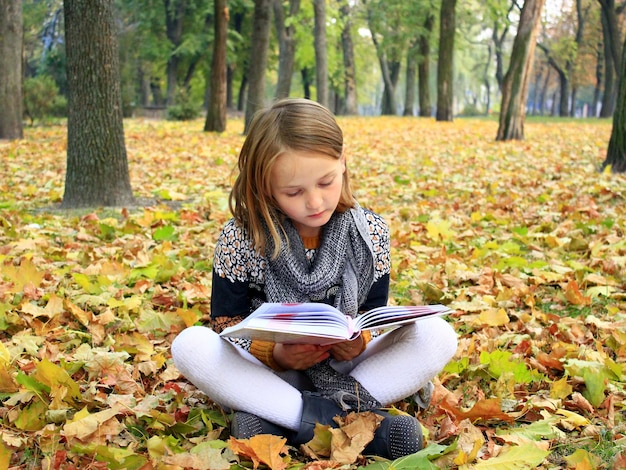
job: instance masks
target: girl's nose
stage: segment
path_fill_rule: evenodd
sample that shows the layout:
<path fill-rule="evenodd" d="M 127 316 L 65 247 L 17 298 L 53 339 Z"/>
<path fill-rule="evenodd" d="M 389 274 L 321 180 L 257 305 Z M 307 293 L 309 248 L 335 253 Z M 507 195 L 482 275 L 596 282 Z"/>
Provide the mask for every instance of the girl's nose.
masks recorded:
<path fill-rule="evenodd" d="M 320 207 L 322 200 L 321 194 L 317 191 L 313 191 L 309 193 L 309 194 L 306 201 L 307 208 L 315 209 L 316 208 Z"/>

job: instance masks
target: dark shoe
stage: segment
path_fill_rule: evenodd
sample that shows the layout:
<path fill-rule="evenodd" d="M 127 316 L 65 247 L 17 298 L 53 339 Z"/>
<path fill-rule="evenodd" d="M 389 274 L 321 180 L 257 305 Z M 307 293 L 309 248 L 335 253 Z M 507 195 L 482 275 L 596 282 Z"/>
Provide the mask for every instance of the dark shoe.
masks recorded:
<path fill-rule="evenodd" d="M 271 434 L 279 436 L 286 437 L 288 433 L 286 429 L 274 424 L 255 415 L 248 413 L 239 411 L 234 413 L 231 423 L 231 436 L 237 439 L 249 439 L 249 438 L 259 434 Z"/>
<path fill-rule="evenodd" d="M 417 419 L 408 415 L 392 415 L 386 412 L 378 410 L 372 410 L 376 413 L 384 417 L 384 419 L 375 433 L 374 438 L 364 449 L 364 454 L 375 455 L 389 459 L 394 460 L 401 457 L 415 453 L 422 449 L 423 443 L 423 438 L 421 426 Z"/>
<path fill-rule="evenodd" d="M 314 430 L 316 423 L 324 425 L 330 425 L 336 429 L 337 425 L 332 418 L 339 415 L 342 416 L 346 414 L 335 402 L 323 396 L 316 392 L 302 391 L 303 408 L 300 429 L 296 432 L 291 440 L 292 445 L 298 446 L 311 440 L 314 436 Z"/>
<path fill-rule="evenodd" d="M 329 359 L 316 364 L 305 371 L 316 390 L 322 396 L 332 400 L 336 403 L 344 410 L 351 410 L 357 412 L 372 410 L 376 408 L 380 408 L 382 404 L 376 400 L 363 385 L 353 377 L 336 371 L 330 364 Z"/>

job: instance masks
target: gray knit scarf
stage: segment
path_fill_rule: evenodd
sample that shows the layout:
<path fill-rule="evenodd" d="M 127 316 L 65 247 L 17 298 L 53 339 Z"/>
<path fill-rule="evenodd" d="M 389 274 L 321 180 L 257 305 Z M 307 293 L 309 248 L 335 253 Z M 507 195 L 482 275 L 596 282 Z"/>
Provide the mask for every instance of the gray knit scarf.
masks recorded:
<path fill-rule="evenodd" d="M 342 213 L 335 213 L 322 230 L 321 241 L 312 263 L 307 260 L 304 245 L 296 229 L 287 218 L 282 224 L 287 238 L 281 232 L 281 244 L 278 257 L 273 260 L 270 255 L 274 249 L 273 238 L 268 236 L 266 281 L 265 290 L 268 302 L 308 302 L 324 300 L 335 286 L 340 286 L 336 293 L 334 306 L 344 313 L 353 317 L 357 315 L 359 305 L 365 301 L 374 279 L 374 260 L 372 244 L 363 210 L 358 206 Z"/>

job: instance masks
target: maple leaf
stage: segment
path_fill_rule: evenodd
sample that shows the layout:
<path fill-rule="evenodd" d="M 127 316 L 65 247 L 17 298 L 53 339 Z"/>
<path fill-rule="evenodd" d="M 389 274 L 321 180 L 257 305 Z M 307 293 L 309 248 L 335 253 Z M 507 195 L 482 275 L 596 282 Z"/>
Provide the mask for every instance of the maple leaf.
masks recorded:
<path fill-rule="evenodd" d="M 251 437 L 250 439 L 240 439 L 230 438 L 230 447 L 233 452 L 248 459 L 252 460 L 255 470 L 262 463 L 266 465 L 272 470 L 281 470 L 285 469 L 287 465 L 281 456 L 289 451 L 286 446 L 286 439 L 278 436 L 267 434 L 260 434 Z"/>

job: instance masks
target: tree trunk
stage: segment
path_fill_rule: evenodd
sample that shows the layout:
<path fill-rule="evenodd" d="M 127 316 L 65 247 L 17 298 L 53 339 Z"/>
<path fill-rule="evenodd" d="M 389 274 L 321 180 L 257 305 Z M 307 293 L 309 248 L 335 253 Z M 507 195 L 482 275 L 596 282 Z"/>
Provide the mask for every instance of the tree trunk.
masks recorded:
<path fill-rule="evenodd" d="M 604 91 L 600 113 L 600 117 L 603 118 L 612 117 L 615 105 L 614 95 L 615 91 L 615 86 L 616 68 L 619 63 L 614 60 L 611 45 L 612 39 L 607 17 L 602 9 L 601 19 L 603 35 L 604 49 L 604 62 L 605 66 L 604 85 Z"/>
<path fill-rule="evenodd" d="M 312 80 L 311 73 L 309 68 L 305 67 L 301 69 L 301 75 L 303 90 L 303 97 L 306 99 L 311 99 L 311 90 Z"/>
<path fill-rule="evenodd" d="M 548 87 L 550 84 L 550 77 L 552 69 L 549 66 L 546 70 L 546 75 L 543 81 L 543 84 L 541 88 L 541 95 L 539 99 L 539 114 L 544 115 L 546 108 L 546 96 L 548 96 Z"/>
<path fill-rule="evenodd" d="M 164 0 L 166 16 L 166 34 L 171 44 L 172 49 L 168 58 L 167 67 L 167 80 L 166 103 L 168 106 L 174 104 L 176 96 L 177 81 L 179 60 L 176 50 L 180 46 L 182 39 L 183 17 L 185 6 L 185 0 Z"/>
<path fill-rule="evenodd" d="M 227 84 L 226 80 L 227 70 L 226 62 L 227 50 L 227 34 L 229 17 L 227 0 L 214 0 L 214 31 L 213 54 L 211 72 L 211 91 L 204 131 L 211 131 L 222 132 L 226 130 L 227 111 Z"/>
<path fill-rule="evenodd" d="M 455 14 L 456 0 L 442 0 L 440 18 L 440 28 L 439 51 L 437 78 L 437 102 L 436 121 L 453 121 L 453 83 L 454 75 L 453 62 L 454 48 L 455 26 Z"/>
<path fill-rule="evenodd" d="M 601 44 L 598 44 L 596 56 L 596 63 L 595 76 L 596 80 L 594 88 L 592 107 L 593 117 L 598 117 L 598 107 L 600 102 L 600 98 L 602 90 L 603 74 L 603 56 L 601 52 Z"/>
<path fill-rule="evenodd" d="M 614 0 L 598 0 L 601 6 L 601 13 L 606 22 L 606 30 L 605 41 L 609 47 L 615 68 L 617 79 L 619 81 L 621 72 L 619 68 L 622 56 L 622 49 L 621 35 L 618 22 L 618 15 L 616 9 Z"/>
<path fill-rule="evenodd" d="M 494 44 L 495 48 L 495 56 L 496 70 L 495 75 L 496 81 L 500 90 L 502 90 L 502 85 L 504 74 L 503 46 L 504 40 L 508 31 L 508 25 L 504 27 L 504 32 L 500 35 L 498 31 L 499 24 L 496 19 L 492 32 L 492 40 Z"/>
<path fill-rule="evenodd" d="M 372 11 L 368 8 L 367 14 L 368 24 L 370 30 L 370 34 L 377 53 L 377 56 L 381 70 L 382 77 L 384 85 L 382 108 L 381 113 L 384 115 L 395 115 L 397 107 L 395 100 L 395 84 L 392 76 L 393 72 L 390 68 L 390 63 L 387 59 L 387 56 L 383 47 L 380 43 L 377 38 L 378 35 L 372 17 Z"/>
<path fill-rule="evenodd" d="M 426 18 L 424 24 L 424 30 L 419 39 L 419 47 L 420 61 L 418 65 L 418 87 L 419 109 L 419 116 L 428 117 L 432 116 L 430 93 L 430 40 L 435 23 L 435 16 L 431 10 L 426 14 Z"/>
<path fill-rule="evenodd" d="M 0 0 L 0 135 L 0 139 L 23 139 L 23 129 L 22 118 L 23 110 L 22 105 L 23 101 L 22 86 L 23 65 L 22 61 L 23 39 L 22 12 L 22 2 L 13 0 Z"/>
<path fill-rule="evenodd" d="M 351 29 L 352 26 L 350 5 L 348 1 L 342 1 L 340 8 L 340 15 L 344 25 L 341 32 L 341 38 L 343 54 L 344 76 L 345 100 L 344 104 L 345 108 L 344 114 L 348 115 L 358 115 L 358 106 L 356 82 L 356 69 L 353 43 Z"/>
<path fill-rule="evenodd" d="M 276 99 L 286 98 L 290 95 L 291 82 L 294 70 L 295 56 L 295 23 L 294 19 L 298 13 L 300 8 L 300 0 L 289 0 L 289 17 L 290 21 L 286 24 L 282 0 L 273 0 L 274 18 L 279 44 L 279 56 L 278 77 L 275 95 Z"/>
<path fill-rule="evenodd" d="M 509 67 L 503 81 L 501 112 L 496 140 L 500 141 L 517 139 L 522 140 L 524 136 L 525 107 L 528 81 L 531 74 L 535 47 L 535 38 L 542 8 L 545 0 L 526 0 L 522 9 L 518 29 L 513 46 Z"/>
<path fill-rule="evenodd" d="M 602 165 L 602 171 L 610 166 L 612 173 L 622 173 L 626 172 L 626 41 L 622 48 L 621 69 L 619 74 L 618 89 L 618 97 L 615 111 L 613 117 L 613 122 L 611 135 L 607 151 L 607 155 L 605 160 Z"/>
<path fill-rule="evenodd" d="M 405 105 L 403 113 L 404 116 L 413 116 L 413 109 L 415 105 L 415 90 L 416 86 L 417 64 L 416 53 L 417 55 L 417 47 L 413 45 L 409 47 L 407 54 L 406 79 L 405 101 Z"/>
<path fill-rule="evenodd" d="M 253 28 L 251 40 L 252 45 L 249 66 L 248 81 L 249 79 L 248 94 L 245 115 L 245 123 L 244 134 L 246 134 L 250 123 L 255 113 L 264 107 L 265 103 L 265 75 L 267 67 L 269 47 L 271 16 L 271 4 L 272 0 L 255 0 L 254 16 L 253 21 Z"/>
<path fill-rule="evenodd" d="M 313 0 L 315 22 L 314 33 L 314 46 L 315 52 L 316 74 L 317 102 L 329 108 L 328 91 L 328 74 L 327 51 L 326 18 L 326 0 Z"/>
<path fill-rule="evenodd" d="M 68 108 L 67 168 L 65 180 L 65 190 L 62 207 L 67 208 L 134 205 L 134 201 L 130 182 L 124 136 L 117 36 L 114 19 L 114 0 L 65 0 L 64 7 L 68 87 L 69 91 Z"/>

